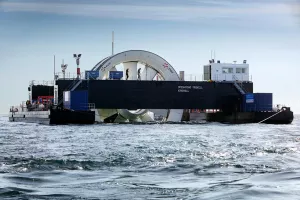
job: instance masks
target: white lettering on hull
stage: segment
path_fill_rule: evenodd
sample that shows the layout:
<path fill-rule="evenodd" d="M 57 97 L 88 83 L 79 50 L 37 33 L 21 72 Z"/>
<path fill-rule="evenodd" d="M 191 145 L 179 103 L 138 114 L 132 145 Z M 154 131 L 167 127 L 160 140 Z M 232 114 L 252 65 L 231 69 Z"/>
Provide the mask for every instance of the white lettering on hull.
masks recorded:
<path fill-rule="evenodd" d="M 178 86 L 178 92 L 188 92 L 192 89 L 193 90 L 201 90 L 204 88 L 201 86 Z"/>

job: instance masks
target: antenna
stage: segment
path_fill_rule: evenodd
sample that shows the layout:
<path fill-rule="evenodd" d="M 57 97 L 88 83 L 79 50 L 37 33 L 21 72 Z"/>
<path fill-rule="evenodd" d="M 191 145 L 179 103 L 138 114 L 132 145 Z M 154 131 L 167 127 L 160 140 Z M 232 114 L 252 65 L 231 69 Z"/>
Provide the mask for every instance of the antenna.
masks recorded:
<path fill-rule="evenodd" d="M 214 49 L 214 61 L 216 57 L 216 53 Z"/>
<path fill-rule="evenodd" d="M 55 54 L 54 57 L 54 81 L 56 79 L 55 74 Z"/>
<path fill-rule="evenodd" d="M 62 62 L 61 67 L 63 75 L 63 79 L 65 79 L 65 72 L 67 68 L 68 65 L 63 63 Z M 63 62 L 64 62 L 64 61 L 63 60 Z"/>
<path fill-rule="evenodd" d="M 114 55 L 114 31 L 112 31 L 112 55 Z"/>

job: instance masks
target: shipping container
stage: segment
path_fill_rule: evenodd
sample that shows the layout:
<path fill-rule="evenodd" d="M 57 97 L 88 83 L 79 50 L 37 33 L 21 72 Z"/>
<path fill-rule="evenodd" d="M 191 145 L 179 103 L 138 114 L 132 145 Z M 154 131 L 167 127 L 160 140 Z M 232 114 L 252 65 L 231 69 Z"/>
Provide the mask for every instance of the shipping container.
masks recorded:
<path fill-rule="evenodd" d="M 120 80 L 123 76 L 123 71 L 110 71 L 109 74 L 109 79 L 115 79 Z"/>
<path fill-rule="evenodd" d="M 99 71 L 85 71 L 85 79 L 97 79 L 99 76 Z"/>
<path fill-rule="evenodd" d="M 258 111 L 272 111 L 273 107 L 273 97 L 272 93 L 255 93 L 255 97 L 256 109 Z"/>
<path fill-rule="evenodd" d="M 242 111 L 247 112 L 257 112 L 268 111 L 272 111 L 273 105 L 273 97 L 272 93 L 249 93 L 244 95 L 242 106 Z"/>
<path fill-rule="evenodd" d="M 64 91 L 63 100 L 64 98 L 64 108 L 74 110 L 88 110 L 88 91 L 86 90 L 79 90 L 77 91 Z"/>

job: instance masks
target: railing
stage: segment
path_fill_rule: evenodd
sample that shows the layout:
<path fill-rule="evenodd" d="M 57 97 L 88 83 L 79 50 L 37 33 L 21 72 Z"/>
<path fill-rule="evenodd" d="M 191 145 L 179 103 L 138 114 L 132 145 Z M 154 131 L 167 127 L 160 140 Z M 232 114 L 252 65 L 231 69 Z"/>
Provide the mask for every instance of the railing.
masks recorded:
<path fill-rule="evenodd" d="M 236 81 L 245 82 L 249 81 L 248 75 L 237 75 L 241 77 L 239 78 L 234 74 L 217 74 L 212 77 L 212 79 L 215 81 Z M 185 74 L 184 76 L 184 80 L 187 81 L 204 81 L 204 74 Z M 250 76 L 250 80 L 252 83 L 252 76 Z"/>
<path fill-rule="evenodd" d="M 192 113 L 214 113 L 221 112 L 221 110 L 219 109 L 190 109 L 189 112 Z"/>
<path fill-rule="evenodd" d="M 22 104 L 18 106 L 11 106 L 10 108 L 10 112 L 14 113 L 23 112 L 40 111 L 47 111 L 54 105 L 50 104 L 37 104 L 31 105 L 33 104 L 27 105 Z M 90 110 L 95 109 L 95 103 L 83 103 L 78 107 L 76 107 L 80 110 Z"/>
<path fill-rule="evenodd" d="M 10 112 L 17 113 L 17 112 L 21 112 L 38 111 L 47 111 L 54 105 L 50 104 L 35 104 L 25 105 L 23 102 L 21 105 L 17 106 L 11 106 L 10 108 Z"/>
<path fill-rule="evenodd" d="M 77 85 L 76 87 L 78 87 L 82 82 L 82 80 L 81 79 L 77 80 L 79 79 L 72 79 L 73 81 L 63 90 L 65 91 L 69 91 L 73 89 L 73 90 L 76 89 L 75 86 L 76 85 Z M 57 105 L 61 105 L 63 102 L 63 93 L 58 97 L 58 101 Z"/>
<path fill-rule="evenodd" d="M 204 79 L 204 75 L 199 75 L 195 74 L 197 75 L 191 74 L 185 74 L 184 77 L 184 81 L 203 81 Z"/>
<path fill-rule="evenodd" d="M 88 108 L 89 110 L 94 109 L 95 109 L 95 103 L 88 103 Z"/>
<path fill-rule="evenodd" d="M 80 81 L 79 79 L 73 87 L 72 87 L 70 91 L 74 91 L 82 82 L 82 79 L 80 79 Z"/>
<path fill-rule="evenodd" d="M 276 104 L 278 105 L 273 105 L 273 109 L 272 110 L 276 112 L 280 111 L 280 109 L 281 111 L 283 107 L 288 107 L 286 105 L 282 104 Z"/>
<path fill-rule="evenodd" d="M 234 86 L 238 89 L 240 93 L 244 95 L 246 92 L 244 88 L 243 87 L 243 82 L 239 81 L 234 74 L 232 77 L 234 81 Z"/>
<path fill-rule="evenodd" d="M 67 105 L 64 106 L 65 109 L 76 110 L 88 110 L 95 109 L 95 104 L 93 103 L 82 103 L 78 106 L 76 106 L 72 108 L 71 106 L 69 109 Z"/>
<path fill-rule="evenodd" d="M 46 111 L 50 109 L 53 105 L 51 104 L 38 104 L 34 105 L 29 105 L 27 108 L 28 111 Z"/>
<path fill-rule="evenodd" d="M 19 106 L 11 106 L 10 108 L 10 112 L 15 112 L 24 111 L 28 111 L 26 105 L 25 107 L 26 103 L 24 100 Z"/>
<path fill-rule="evenodd" d="M 237 81 L 244 82 L 250 82 L 248 81 L 252 82 L 252 76 L 251 74 L 249 78 L 248 79 L 248 75 L 244 75 L 229 73 L 225 74 L 216 74 L 211 78 L 215 81 L 235 81 L 233 80 Z M 240 78 L 236 77 L 239 76 Z"/>
<path fill-rule="evenodd" d="M 16 113 L 17 112 L 21 112 L 28 111 L 27 108 L 21 107 L 23 106 L 12 106 L 11 105 L 10 110 L 9 112 Z"/>
<path fill-rule="evenodd" d="M 39 81 L 33 80 L 29 82 L 29 85 L 32 86 L 37 85 L 50 86 L 54 86 L 54 80 L 46 81 L 42 80 L 44 81 Z"/>
<path fill-rule="evenodd" d="M 58 72 L 56 73 L 55 74 L 55 80 L 60 79 L 64 79 L 68 80 L 77 79 L 77 73 L 65 72 L 67 73 Z M 81 79 L 85 79 L 85 72 L 81 72 L 83 73 L 80 73 L 80 77 Z"/>
<path fill-rule="evenodd" d="M 276 111 L 273 107 L 272 109 L 272 105 L 267 106 L 269 105 L 261 106 L 260 104 L 258 107 L 256 103 L 251 103 L 251 105 L 249 106 L 243 105 L 245 106 L 241 109 L 245 112 L 270 112 L 275 111 L 275 112 L 279 111 L 276 109 Z"/>

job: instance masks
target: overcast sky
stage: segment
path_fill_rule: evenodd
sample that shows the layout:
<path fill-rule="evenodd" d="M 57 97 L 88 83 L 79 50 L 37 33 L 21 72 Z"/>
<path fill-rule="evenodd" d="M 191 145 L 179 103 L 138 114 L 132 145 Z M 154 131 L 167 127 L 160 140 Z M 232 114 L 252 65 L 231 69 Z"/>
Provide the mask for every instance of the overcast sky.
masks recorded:
<path fill-rule="evenodd" d="M 300 23 L 298 11 L 300 10 L 299 1 L 293 0 L 186 0 L 72 0 L 0 0 L 0 80 L 1 96 L 0 113 L 7 113 L 10 105 L 17 105 L 28 98 L 27 89 L 30 80 L 53 80 L 53 54 L 57 59 L 57 66 L 61 64 L 62 59 L 69 65 L 68 72 L 76 72 L 75 60 L 71 57 L 73 53 L 82 53 L 81 66 L 82 70 L 89 70 L 103 58 L 111 54 L 111 31 L 115 30 L 115 52 L 119 52 L 133 49 L 140 49 L 150 51 L 163 57 L 178 71 L 183 70 L 188 74 L 202 74 L 202 66 L 208 62 L 212 48 L 216 51 L 216 59 L 227 62 L 247 60 L 250 65 L 250 73 L 253 79 L 255 92 L 273 92 L 274 104 L 281 103 L 290 105 L 295 113 L 300 113 L 300 86 L 299 82 L 300 66 Z"/>

